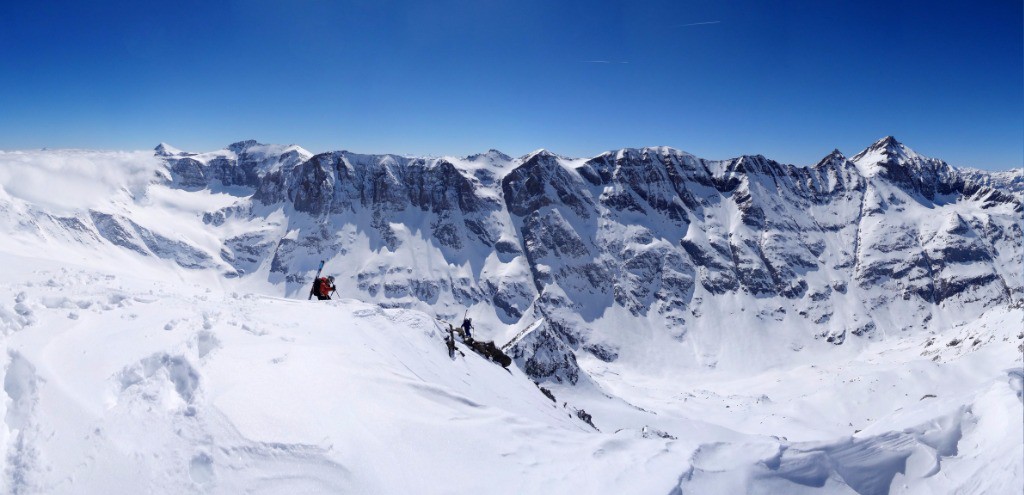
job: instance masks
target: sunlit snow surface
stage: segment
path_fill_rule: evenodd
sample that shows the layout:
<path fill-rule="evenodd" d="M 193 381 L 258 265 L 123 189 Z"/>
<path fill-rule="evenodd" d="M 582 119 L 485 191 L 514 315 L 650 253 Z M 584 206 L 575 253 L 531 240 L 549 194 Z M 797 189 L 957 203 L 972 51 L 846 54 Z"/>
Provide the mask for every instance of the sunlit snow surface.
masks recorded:
<path fill-rule="evenodd" d="M 346 297 L 326 303 L 276 297 L 282 289 L 257 276 L 223 279 L 223 264 L 212 256 L 220 246 L 199 217 L 237 201 L 233 191 L 185 191 L 146 183 L 151 174 L 162 173 L 143 155 L 74 153 L 34 169 L 23 156 L 0 155 L 0 338 L 4 393 L 0 408 L 0 444 L 4 450 L 0 493 L 723 493 L 1018 493 L 1024 481 L 1023 308 L 999 306 L 966 324 L 873 339 L 859 347 L 836 347 L 751 317 L 749 327 L 714 327 L 728 315 L 706 314 L 702 346 L 741 349 L 743 359 L 769 364 L 754 374 L 731 368 L 672 366 L 656 339 L 622 351 L 627 362 L 608 363 L 582 353 L 579 362 L 592 379 L 574 386 L 545 383 L 557 399 L 552 403 L 516 365 L 506 371 L 462 347 L 465 356 L 449 359 L 437 321 L 414 309 L 387 309 Z M 75 238 L 74 230 L 48 229 L 46 222 L 101 205 L 107 212 L 123 212 L 161 237 L 188 238 L 194 247 L 155 257 Z M 770 340 L 776 331 L 790 348 L 785 355 L 750 343 Z M 128 231 L 125 245 L 151 251 L 152 239 Z M 41 194 L 49 175 L 67 194 Z M 124 158 L 133 164 L 114 174 L 96 163 L 117 166 Z M 578 409 L 592 414 L 595 429 L 577 417 Z M 240 223 L 223 228 L 252 229 Z"/>

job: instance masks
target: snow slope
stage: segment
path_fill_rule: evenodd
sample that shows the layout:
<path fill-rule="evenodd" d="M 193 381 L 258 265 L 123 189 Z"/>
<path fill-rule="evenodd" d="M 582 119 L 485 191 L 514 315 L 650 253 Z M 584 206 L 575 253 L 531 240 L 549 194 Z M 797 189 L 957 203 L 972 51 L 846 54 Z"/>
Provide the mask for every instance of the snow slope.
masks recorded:
<path fill-rule="evenodd" d="M 677 469 L 669 459 L 685 462 L 682 449 L 663 457 L 666 442 L 595 433 L 568 408 L 550 401 L 518 368 L 504 369 L 463 348 L 465 355 L 449 360 L 437 322 L 423 313 L 343 300 L 325 304 L 246 293 L 215 291 L 182 281 L 164 281 L 115 270 L 100 271 L 41 259 L 3 256 L 6 283 L 0 295 L 5 326 L 3 443 L 7 448 L 4 493 L 105 493 L 126 491 L 248 493 L 453 493 L 514 493 L 579 490 L 658 491 L 671 484 Z M 586 470 L 565 470 L 566 464 L 606 449 Z"/>
<path fill-rule="evenodd" d="M 835 153 L 809 170 L 783 166 L 758 156 L 713 163 L 667 148 L 622 150 L 586 160 L 562 158 L 542 150 L 516 160 L 494 151 L 472 157 L 429 159 L 335 153 L 313 156 L 298 147 L 241 142 L 214 153 L 192 154 L 162 144 L 154 154 L 106 152 L 5 152 L 0 155 L 0 337 L 5 399 L 2 404 L 3 493 L 403 493 L 1016 493 L 1024 480 L 1024 320 L 1020 198 L 1015 191 L 991 187 L 887 138 L 850 160 Z M 507 371 L 461 346 L 464 356 L 449 359 L 438 319 L 455 320 L 469 310 L 483 336 L 507 347 L 517 362 Z M 324 257 L 341 282 L 342 299 L 325 303 L 304 300 L 308 270 Z M 71 190 L 64 196 L 39 193 L 48 182 Z"/>

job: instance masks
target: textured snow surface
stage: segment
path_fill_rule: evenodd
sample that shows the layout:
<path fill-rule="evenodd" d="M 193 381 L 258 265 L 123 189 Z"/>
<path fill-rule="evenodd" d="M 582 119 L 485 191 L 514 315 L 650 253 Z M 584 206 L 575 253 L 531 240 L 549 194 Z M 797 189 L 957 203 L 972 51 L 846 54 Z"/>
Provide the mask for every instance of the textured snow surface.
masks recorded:
<path fill-rule="evenodd" d="M 163 144 L 154 152 L 3 152 L 0 157 L 0 367 L 3 377 L 0 493 L 859 493 L 1018 493 L 1024 481 L 1024 320 L 1020 198 L 1013 171 L 984 181 L 976 170 L 960 173 L 887 137 L 849 161 L 836 152 L 812 169 L 793 169 L 756 156 L 711 163 L 669 148 L 625 149 L 585 160 L 562 158 L 543 150 L 515 160 L 494 150 L 467 158 L 422 159 L 337 153 L 312 156 L 300 148 L 243 141 L 216 152 L 195 155 Z M 479 336 L 508 346 L 515 363 L 506 370 L 467 349 L 449 359 L 440 320 L 457 321 L 468 311 L 477 323 Z M 308 279 L 320 258 L 339 279 L 339 300 L 307 302 Z"/>

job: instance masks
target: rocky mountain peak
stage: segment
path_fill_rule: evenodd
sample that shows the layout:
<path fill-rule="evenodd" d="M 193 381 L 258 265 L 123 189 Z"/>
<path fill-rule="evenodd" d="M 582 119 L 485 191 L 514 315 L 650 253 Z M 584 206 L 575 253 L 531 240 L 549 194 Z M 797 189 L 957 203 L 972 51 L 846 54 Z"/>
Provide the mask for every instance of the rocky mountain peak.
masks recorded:
<path fill-rule="evenodd" d="M 526 162 L 541 160 L 547 161 L 552 160 L 559 158 L 559 156 L 545 149 L 541 148 L 525 155 L 522 157 L 521 161 L 525 163 Z"/>
<path fill-rule="evenodd" d="M 880 139 L 873 144 L 872 147 L 881 148 L 893 148 L 903 146 L 893 135 L 889 135 Z"/>
<path fill-rule="evenodd" d="M 156 146 L 154 150 L 156 156 L 167 157 L 182 156 L 186 155 L 186 153 L 166 143 L 162 142 Z"/>
<path fill-rule="evenodd" d="M 877 141 L 853 157 L 851 161 L 862 167 L 870 167 L 880 163 L 888 163 L 903 164 L 918 159 L 926 159 L 890 135 L 883 138 Z"/>
<path fill-rule="evenodd" d="M 512 158 L 499 150 L 494 149 L 490 149 L 485 152 L 472 155 L 465 157 L 471 161 L 476 161 L 485 160 L 493 162 L 499 161 L 504 162 L 512 161 Z"/>
<path fill-rule="evenodd" d="M 827 167 L 836 167 L 848 162 L 848 161 L 844 154 L 839 149 L 835 149 L 820 160 L 813 168 L 816 169 L 821 169 Z"/>
<path fill-rule="evenodd" d="M 867 148 L 870 150 L 878 150 L 888 154 L 900 154 L 905 149 L 907 149 L 904 144 L 900 142 L 893 136 L 889 135 L 878 140 Z"/>
<path fill-rule="evenodd" d="M 242 153 L 252 147 L 262 145 L 258 141 L 251 139 L 246 140 L 235 142 L 228 146 L 228 149 L 238 154 Z"/>

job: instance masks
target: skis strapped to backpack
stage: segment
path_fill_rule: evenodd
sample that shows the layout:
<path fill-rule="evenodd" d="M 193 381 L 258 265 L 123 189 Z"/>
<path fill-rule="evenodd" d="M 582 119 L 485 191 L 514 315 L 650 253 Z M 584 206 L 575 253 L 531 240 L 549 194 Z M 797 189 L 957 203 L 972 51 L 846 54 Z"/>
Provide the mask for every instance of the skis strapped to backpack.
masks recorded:
<path fill-rule="evenodd" d="M 320 263 L 309 294 L 308 300 L 311 300 L 316 290 L 317 286 L 317 281 L 319 280 L 322 270 L 324 266 L 325 262 L 323 259 Z"/>

